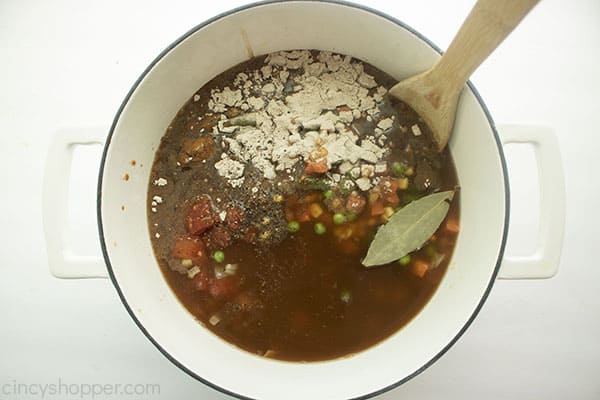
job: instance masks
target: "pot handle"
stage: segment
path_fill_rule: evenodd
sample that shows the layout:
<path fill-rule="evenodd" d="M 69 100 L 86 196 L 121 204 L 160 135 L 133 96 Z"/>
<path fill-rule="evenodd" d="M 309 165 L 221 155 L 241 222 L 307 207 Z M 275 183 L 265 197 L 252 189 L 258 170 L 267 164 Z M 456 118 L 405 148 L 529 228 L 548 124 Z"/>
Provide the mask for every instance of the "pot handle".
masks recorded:
<path fill-rule="evenodd" d="M 46 160 L 42 200 L 43 221 L 48 261 L 51 274 L 58 278 L 108 278 L 108 273 L 103 259 L 97 256 L 74 254 L 67 242 L 68 192 L 71 166 L 74 148 L 79 145 L 104 144 L 107 130 L 96 128 L 63 129 L 55 133 L 51 142 Z"/>
<path fill-rule="evenodd" d="M 540 200 L 539 233 L 536 248 L 533 254 L 525 256 L 505 256 L 499 274 L 499 279 L 532 279 L 549 278 L 555 275 L 558 269 L 563 242 L 565 215 L 565 186 L 561 158 L 557 139 L 552 128 L 539 126 L 509 125 L 497 126 L 503 146 L 509 143 L 531 144 L 534 149 L 537 162 L 539 182 Z"/>

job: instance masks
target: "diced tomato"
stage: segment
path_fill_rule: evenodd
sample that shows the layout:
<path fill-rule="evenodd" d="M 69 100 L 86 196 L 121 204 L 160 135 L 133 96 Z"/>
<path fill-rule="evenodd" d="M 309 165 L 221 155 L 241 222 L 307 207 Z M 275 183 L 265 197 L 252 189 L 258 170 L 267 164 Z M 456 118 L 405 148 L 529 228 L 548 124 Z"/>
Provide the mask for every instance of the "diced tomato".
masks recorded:
<path fill-rule="evenodd" d="M 324 158 L 322 158 L 316 161 L 311 160 L 307 160 L 305 169 L 304 173 L 308 175 L 317 175 L 326 173 L 328 170 L 327 160 Z"/>
<path fill-rule="evenodd" d="M 208 260 L 206 249 L 204 244 L 200 238 L 196 237 L 182 236 L 184 237 L 176 237 L 172 252 L 173 257 L 180 259 L 191 259 L 195 265 L 204 265 Z"/>
<path fill-rule="evenodd" d="M 221 298 L 230 297 L 237 292 L 239 286 L 238 281 L 234 276 L 228 276 L 221 279 L 212 279 L 209 284 L 209 292 L 213 297 L 217 298 Z"/>
<path fill-rule="evenodd" d="M 228 229 L 223 226 L 215 226 L 214 228 L 204 233 L 202 237 L 206 245 L 210 249 L 223 249 L 230 245 L 232 240 L 231 234 Z"/>
<path fill-rule="evenodd" d="M 216 222 L 217 217 L 216 216 L 212 206 L 212 201 L 206 196 L 201 196 L 197 202 L 193 204 L 188 214 L 186 219 L 188 232 L 193 235 L 198 235 L 211 228 Z"/>
<path fill-rule="evenodd" d="M 378 186 L 382 197 L 386 205 L 394 207 L 399 204 L 399 198 L 397 194 L 397 189 L 398 191 L 399 185 L 398 180 L 389 177 L 387 178 L 382 178 Z"/>
<path fill-rule="evenodd" d="M 309 205 L 307 204 L 299 204 L 297 208 L 295 213 L 296 215 L 296 220 L 299 222 L 305 222 L 310 220 L 311 218 L 310 214 Z"/>
<path fill-rule="evenodd" d="M 398 183 L 397 179 L 391 178 L 392 177 L 388 177 L 386 178 L 382 178 L 379 183 L 379 186 L 383 194 L 391 192 L 394 192 L 398 190 L 399 183 Z"/>
<path fill-rule="evenodd" d="M 348 196 L 346 203 L 346 208 L 348 212 L 353 212 L 358 214 L 362 212 L 366 204 L 366 201 L 364 197 L 358 194 L 354 193 L 353 193 Z"/>
<path fill-rule="evenodd" d="M 234 231 L 240 229 L 244 218 L 244 213 L 242 209 L 238 206 L 233 205 L 227 208 L 226 211 L 225 223 L 229 229 Z"/>
<path fill-rule="evenodd" d="M 384 214 L 384 202 L 380 199 L 375 201 L 371 204 L 371 216 L 379 216 Z"/>
<path fill-rule="evenodd" d="M 387 194 L 383 196 L 383 198 L 386 205 L 388 206 L 395 207 L 399 204 L 400 200 L 398 194 L 395 192 Z"/>

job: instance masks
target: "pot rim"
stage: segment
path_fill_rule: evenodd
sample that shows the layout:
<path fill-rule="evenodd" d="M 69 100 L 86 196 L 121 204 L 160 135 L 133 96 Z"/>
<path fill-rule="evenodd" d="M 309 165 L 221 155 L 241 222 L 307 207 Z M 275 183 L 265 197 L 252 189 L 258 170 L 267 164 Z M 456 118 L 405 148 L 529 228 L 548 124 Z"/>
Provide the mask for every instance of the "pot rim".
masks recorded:
<path fill-rule="evenodd" d="M 146 337 L 168 360 L 190 376 L 206 385 L 227 395 L 244 400 L 254 400 L 254 399 L 229 390 L 215 384 L 200 376 L 181 363 L 160 345 L 145 328 L 142 323 L 138 320 L 126 300 L 115 276 L 108 253 L 104 233 L 102 213 L 102 184 L 106 159 L 113 135 L 121 114 L 142 81 L 155 66 L 159 62 L 170 52 L 181 43 L 200 29 L 232 14 L 260 6 L 291 2 L 288 0 L 266 0 L 251 3 L 228 10 L 202 22 L 189 30 L 166 47 L 146 68 L 136 80 L 120 105 L 111 125 L 104 147 L 100 164 L 97 191 L 97 218 L 101 250 L 105 261 L 110 279 L 116 290 L 121 301 L 131 318 Z M 479 302 L 468 320 L 452 339 L 436 354 L 428 361 L 415 371 L 392 384 L 352 399 L 357 400 L 369 399 L 389 391 L 407 382 L 431 366 L 451 348 L 465 332 L 479 313 L 490 293 L 501 266 L 507 240 L 510 210 L 510 192 L 506 162 L 501 141 L 490 113 L 481 96 L 469 79 L 467 84 L 484 113 L 492 131 L 499 155 L 504 185 L 505 203 L 504 223 L 501 241 L 495 266 L 490 280 Z M 422 34 L 398 19 L 387 14 L 367 6 L 350 2 L 345 0 L 293 0 L 293 2 L 312 3 L 325 3 L 358 9 L 386 19 L 413 34 L 441 55 L 443 51 Z"/>

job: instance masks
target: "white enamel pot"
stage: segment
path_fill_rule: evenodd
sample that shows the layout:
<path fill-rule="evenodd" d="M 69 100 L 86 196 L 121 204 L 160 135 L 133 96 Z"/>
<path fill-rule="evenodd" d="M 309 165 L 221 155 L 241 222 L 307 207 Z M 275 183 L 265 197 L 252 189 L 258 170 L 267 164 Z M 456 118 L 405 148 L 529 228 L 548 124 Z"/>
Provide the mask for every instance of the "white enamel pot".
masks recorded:
<path fill-rule="evenodd" d="M 409 380 L 434 362 L 461 336 L 479 311 L 499 274 L 507 278 L 540 278 L 554 276 L 559 260 L 564 220 L 564 189 L 558 149 L 553 135 L 546 129 L 531 127 L 506 127 L 504 137 L 500 137 L 485 106 L 472 85 L 467 85 L 461 98 L 454 131 L 449 146 L 455 161 L 461 188 L 461 230 L 449 268 L 438 289 L 423 310 L 406 326 L 383 342 L 352 356 L 324 362 L 305 363 L 283 362 L 259 357 L 241 350 L 217 337 L 197 322 L 178 301 L 162 275 L 153 254 L 147 224 L 146 207 L 150 168 L 161 138 L 174 115 L 195 91 L 216 75 L 252 56 L 287 49 L 322 49 L 351 55 L 370 63 L 400 80 L 427 69 L 440 57 L 439 50 L 422 36 L 399 21 L 375 11 L 347 3 L 315 1 L 290 1 L 253 4 L 218 16 L 192 29 L 158 56 L 134 85 L 117 114 L 105 144 L 98 185 L 98 222 L 104 262 L 67 253 L 63 233 L 66 189 L 70 156 L 74 143 L 104 142 L 106 135 L 74 129 L 66 130 L 56 136 L 48 158 L 44 200 L 48 255 L 52 273 L 59 277 L 96 277 L 108 274 L 133 320 L 162 353 L 185 372 L 214 388 L 241 398 L 280 399 L 348 399 L 374 396 Z M 533 143 L 537 151 L 541 186 L 541 225 L 538 250 L 532 256 L 503 260 L 509 217 L 509 187 L 502 146 L 507 141 Z M 557 226 L 548 226 L 551 219 Z"/>

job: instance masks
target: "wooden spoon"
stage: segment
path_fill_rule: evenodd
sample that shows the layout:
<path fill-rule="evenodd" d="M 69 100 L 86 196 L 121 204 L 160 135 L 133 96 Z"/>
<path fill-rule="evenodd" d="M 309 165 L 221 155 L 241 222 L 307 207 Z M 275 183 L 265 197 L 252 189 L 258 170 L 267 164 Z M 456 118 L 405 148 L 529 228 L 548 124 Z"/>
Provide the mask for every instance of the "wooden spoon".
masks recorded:
<path fill-rule="evenodd" d="M 390 94 L 406 103 L 416 111 L 430 128 L 433 134 L 433 139 L 438 146 L 439 151 L 443 150 L 447 143 L 454 124 L 456 109 L 460 93 L 471 74 L 491 53 L 520 22 L 539 0 L 478 0 L 445 53 L 431 69 L 400 82 L 390 89 Z"/>

